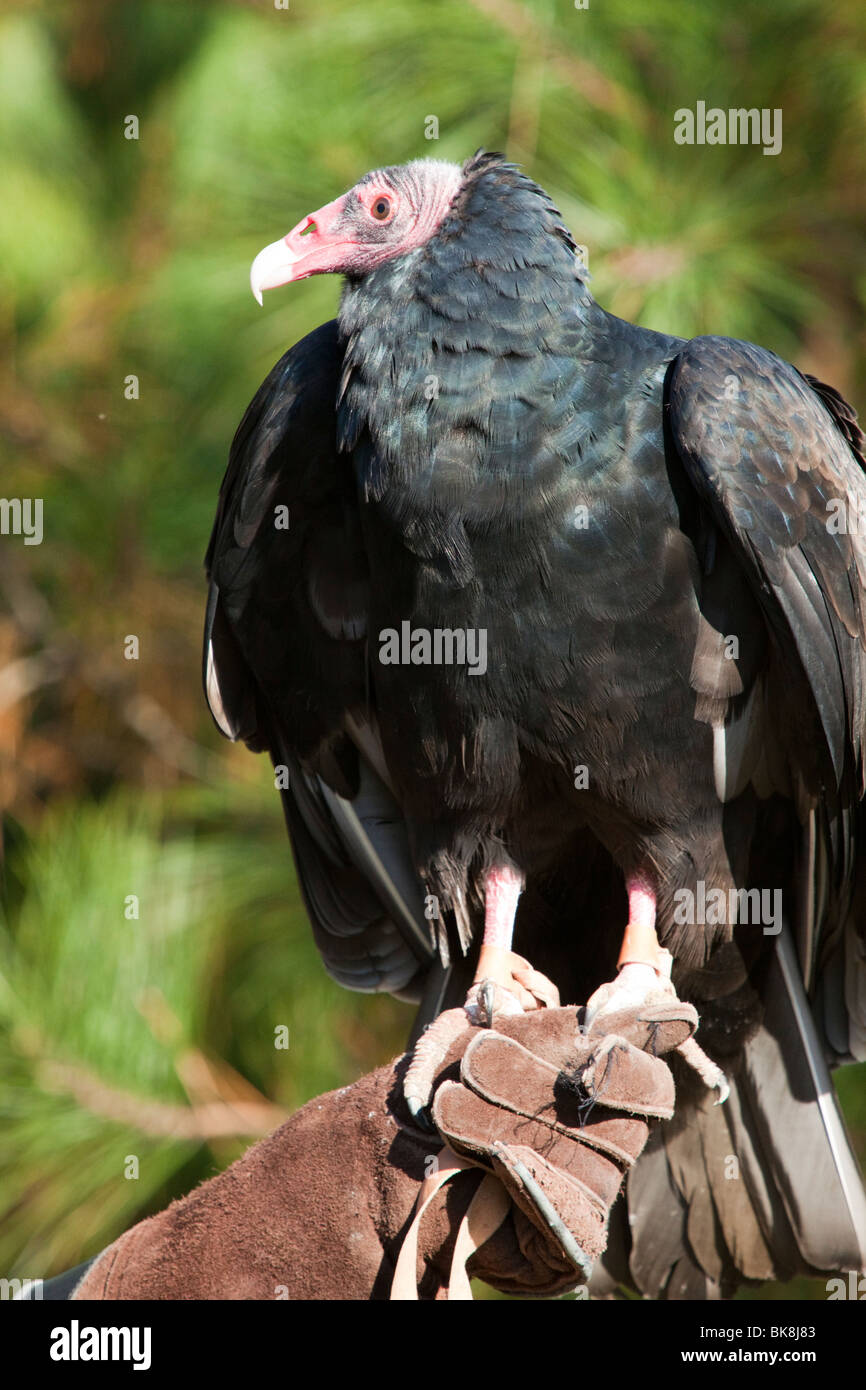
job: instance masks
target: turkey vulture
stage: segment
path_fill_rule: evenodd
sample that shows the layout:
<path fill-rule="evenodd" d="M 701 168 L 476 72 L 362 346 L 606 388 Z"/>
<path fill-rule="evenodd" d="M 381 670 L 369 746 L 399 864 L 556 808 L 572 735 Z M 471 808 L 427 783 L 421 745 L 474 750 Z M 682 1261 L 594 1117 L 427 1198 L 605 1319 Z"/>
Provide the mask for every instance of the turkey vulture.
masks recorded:
<path fill-rule="evenodd" d="M 724 1069 L 732 1090 L 725 1106 L 682 1067 L 677 1117 L 658 1131 L 627 1182 L 592 1289 L 602 1297 L 623 1282 L 654 1298 L 728 1297 L 744 1281 L 866 1266 L 866 1198 L 830 1083 L 829 1067 L 866 1058 L 866 960 L 860 844 L 866 667 L 866 458 L 856 415 L 837 392 L 757 345 L 709 335 L 686 341 L 620 321 L 593 301 L 579 250 L 548 195 L 502 156 L 481 151 L 461 167 L 428 159 L 375 171 L 258 255 L 250 273 L 254 293 L 322 272 L 345 276 L 339 313 L 282 356 L 247 409 L 234 440 L 209 549 L 204 681 L 219 729 L 273 759 L 305 903 L 326 968 L 342 985 L 418 1000 L 420 1028 L 494 980 L 497 1008 L 544 1004 L 549 976 L 566 999 L 605 1001 L 605 981 L 640 997 L 673 960 L 673 983 L 701 1012 L 700 1044 Z"/>

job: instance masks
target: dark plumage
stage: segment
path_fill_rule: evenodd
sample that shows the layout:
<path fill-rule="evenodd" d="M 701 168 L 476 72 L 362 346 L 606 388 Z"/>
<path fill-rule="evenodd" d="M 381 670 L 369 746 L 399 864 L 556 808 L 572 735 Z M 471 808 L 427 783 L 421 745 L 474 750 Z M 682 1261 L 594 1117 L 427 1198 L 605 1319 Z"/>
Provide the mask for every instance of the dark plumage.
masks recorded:
<path fill-rule="evenodd" d="M 479 154 L 457 175 L 427 164 L 382 171 L 308 222 L 354 250 L 331 266 L 321 248 L 313 268 L 348 271 L 338 320 L 320 327 L 281 358 L 249 407 L 233 445 L 206 564 L 211 582 L 205 649 L 208 698 L 221 729 L 291 769 L 283 804 L 309 912 L 327 968 L 344 985 L 422 995 L 424 1020 L 464 995 L 477 957 L 483 876 L 495 864 L 516 865 L 526 878 L 514 943 L 572 999 L 584 999 L 612 974 L 628 909 L 623 884 L 641 874 L 654 885 L 659 941 L 673 953 L 676 986 L 703 1014 L 699 1040 L 729 1071 L 734 1095 L 720 1111 L 684 1081 L 680 1118 L 660 1131 L 629 1183 L 631 1219 L 613 1232 L 607 1267 L 654 1296 L 711 1296 L 747 1278 L 862 1264 L 866 1202 L 831 1095 L 818 1105 L 830 1062 L 866 1056 L 866 953 L 854 924 L 863 775 L 866 540 L 827 526 L 835 500 L 866 517 L 863 436 L 842 397 L 758 346 L 712 336 L 684 342 L 615 319 L 592 300 L 574 243 L 546 194 L 498 156 Z M 753 924 L 680 922 L 676 905 L 698 888 L 781 890 L 785 925 L 777 938 Z M 486 631 L 486 666 L 381 663 L 380 633 L 411 628 Z M 415 228 L 383 258 L 386 233 L 377 227 L 369 262 L 358 249 L 359 208 L 384 189 Z M 439 220 L 421 236 L 416 213 L 428 176 L 440 192 Z M 294 265 L 307 245 L 296 230 L 285 239 Z M 424 918 L 424 893 L 439 900 L 439 920 Z M 723 1167 L 733 1153 L 742 1179 L 732 1184 Z M 289 530 L 274 525 L 276 507 L 288 507 Z"/>

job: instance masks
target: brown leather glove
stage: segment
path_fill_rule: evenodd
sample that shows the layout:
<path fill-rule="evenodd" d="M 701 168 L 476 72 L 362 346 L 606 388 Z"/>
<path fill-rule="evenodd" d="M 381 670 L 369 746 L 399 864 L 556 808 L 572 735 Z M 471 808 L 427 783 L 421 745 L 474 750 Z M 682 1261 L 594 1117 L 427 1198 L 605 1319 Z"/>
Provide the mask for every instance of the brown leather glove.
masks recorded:
<path fill-rule="evenodd" d="M 649 1118 L 671 1118 L 674 1106 L 674 1079 L 660 1055 L 682 1045 L 693 1034 L 698 1018 L 693 1007 L 676 1000 L 600 1020 L 586 1034 L 577 1030 L 574 1008 L 556 1008 L 498 1020 L 494 1029 L 461 1027 L 437 1078 L 431 1107 L 433 1122 L 446 1143 L 442 1164 L 464 1157 L 492 1173 L 478 1189 L 459 1230 L 450 1281 L 450 1297 L 470 1296 L 461 1265 L 471 1253 L 470 1270 L 503 1292 L 550 1294 L 588 1282 L 594 1261 L 605 1248 L 609 1213 L 626 1173 L 646 1144 Z M 494 1256 L 494 1243 L 484 1244 L 509 1210 L 522 1262 L 511 1249 L 506 1260 Z M 398 1263 L 395 1297 L 413 1297 L 406 1262 L 412 1241 L 407 1241 Z M 420 1206 L 437 1179 L 431 1174 L 418 1198 Z M 454 1010 L 456 1027 L 463 1010 Z"/>
<path fill-rule="evenodd" d="M 511 1294 L 551 1295 L 584 1283 L 592 1260 L 604 1249 L 607 1215 L 626 1171 L 646 1142 L 649 1117 L 673 1114 L 672 1075 L 659 1056 L 691 1035 L 698 1021 L 692 1008 L 678 1002 L 662 1009 L 606 1021 L 603 1036 L 579 1034 L 575 1008 L 549 1009 L 498 1021 L 496 1031 L 467 1025 L 453 1043 L 437 1078 L 431 1112 L 442 1137 L 425 1133 L 412 1121 L 402 1093 L 407 1057 L 362 1078 L 353 1085 L 313 1100 L 227 1170 L 119 1238 L 88 1270 L 74 1299 L 388 1299 L 402 1250 L 396 1297 L 443 1298 L 450 1282 L 459 1296 L 468 1296 L 462 1269 Z M 442 1184 L 449 1163 L 470 1166 Z M 416 1221 L 419 1193 L 426 1208 Z M 483 1182 L 486 1194 L 473 1203 Z"/>

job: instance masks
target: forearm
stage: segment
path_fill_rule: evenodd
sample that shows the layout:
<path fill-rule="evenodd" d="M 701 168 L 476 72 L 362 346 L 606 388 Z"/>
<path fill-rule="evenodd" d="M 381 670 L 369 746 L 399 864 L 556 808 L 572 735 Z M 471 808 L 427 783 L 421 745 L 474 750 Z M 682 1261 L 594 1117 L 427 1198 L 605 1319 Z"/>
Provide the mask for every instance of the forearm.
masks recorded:
<path fill-rule="evenodd" d="M 390 1099 L 395 1083 L 395 1063 L 363 1077 L 352 1086 L 313 1099 L 270 1136 L 253 1147 L 235 1164 L 159 1214 L 133 1228 L 112 1245 L 89 1272 L 75 1296 L 81 1299 L 387 1299 L 401 1233 L 408 1223 L 428 1155 L 437 1151 L 441 1142 L 397 1123 Z M 431 1226 L 436 1225 L 436 1212 L 429 1213 Z"/>

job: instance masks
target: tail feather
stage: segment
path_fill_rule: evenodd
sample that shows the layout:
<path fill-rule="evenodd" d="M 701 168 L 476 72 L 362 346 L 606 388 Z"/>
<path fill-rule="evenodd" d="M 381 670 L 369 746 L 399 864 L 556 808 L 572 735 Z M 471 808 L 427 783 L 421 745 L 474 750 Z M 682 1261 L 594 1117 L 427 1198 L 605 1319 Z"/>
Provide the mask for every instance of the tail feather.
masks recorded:
<path fill-rule="evenodd" d="M 662 1129 L 657 1127 L 652 1134 L 646 1149 L 629 1176 L 626 1197 L 629 1218 L 622 1228 L 631 1244 L 626 1261 L 633 1285 L 643 1294 L 658 1298 L 667 1287 L 671 1272 L 687 1248 L 686 1225 L 688 1210 L 684 1196 L 678 1191 L 666 1157 Z M 610 1248 L 612 1243 L 609 1237 L 609 1251 L 605 1255 L 605 1262 L 623 1263 Z"/>
<path fill-rule="evenodd" d="M 860 1269 L 866 1267 L 866 1196 L 858 1164 L 850 1144 L 803 985 L 796 954 L 786 927 L 776 940 L 776 952 L 766 987 L 764 1024 L 744 1050 L 744 1086 L 756 1128 L 778 1181 L 781 1196 L 804 1262 L 817 1270 Z"/>

